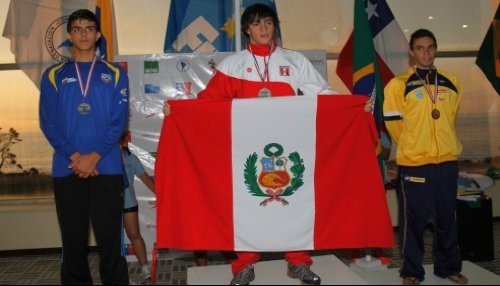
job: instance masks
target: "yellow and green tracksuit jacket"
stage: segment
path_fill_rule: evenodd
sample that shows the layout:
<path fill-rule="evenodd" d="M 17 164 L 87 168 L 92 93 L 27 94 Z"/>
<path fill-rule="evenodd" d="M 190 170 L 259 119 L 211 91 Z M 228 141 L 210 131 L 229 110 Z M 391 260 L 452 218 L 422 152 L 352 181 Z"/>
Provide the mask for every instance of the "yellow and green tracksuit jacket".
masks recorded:
<path fill-rule="evenodd" d="M 430 84 L 425 88 L 424 76 L 419 77 L 416 73 L 414 68 L 411 68 L 404 73 L 393 78 L 384 88 L 384 100 L 383 109 L 385 124 L 393 141 L 397 145 L 396 154 L 396 164 L 404 166 L 419 166 L 429 164 L 438 164 L 443 162 L 456 160 L 463 149 L 456 133 L 455 123 L 461 97 L 461 86 L 458 78 L 453 74 L 440 70 L 433 70 L 430 77 Z M 438 85 L 437 98 L 434 104 L 429 93 L 435 94 L 434 73 L 437 72 L 437 79 Z M 431 114 L 434 108 L 438 109 L 441 116 L 434 120 Z"/>

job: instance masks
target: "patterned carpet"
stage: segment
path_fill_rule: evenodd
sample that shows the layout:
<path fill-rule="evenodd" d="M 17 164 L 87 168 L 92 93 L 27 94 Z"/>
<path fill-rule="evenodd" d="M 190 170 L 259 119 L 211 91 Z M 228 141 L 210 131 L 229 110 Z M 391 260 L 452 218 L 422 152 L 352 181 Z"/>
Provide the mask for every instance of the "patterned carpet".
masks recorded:
<path fill-rule="evenodd" d="M 59 270 L 60 266 L 60 250 L 32 250 L 31 253 L 16 251 L 0 252 L 0 285 L 51 285 L 60 284 Z M 174 250 L 160 250 L 158 256 L 158 264 L 156 280 L 157 285 L 185 285 L 187 281 L 187 269 L 195 264 L 191 252 L 186 252 Z M 494 260 L 488 261 L 478 261 L 474 263 L 500 276 L 500 221 L 495 219 L 493 226 L 494 240 Z M 152 284 L 149 280 L 140 280 L 140 269 L 136 262 L 129 262 L 130 281 L 135 284 Z M 334 251 L 317 251 L 312 254 L 319 255 L 334 254 L 345 263 L 349 265 L 352 252 L 348 250 L 336 250 Z M 89 262 L 95 284 L 100 284 L 98 269 L 99 258 L 96 252 L 90 252 L 89 257 Z M 392 249 L 386 249 L 385 254 L 392 261 L 388 268 L 395 268 L 400 266 L 401 260 L 397 245 Z M 425 233 L 425 245 L 426 251 L 423 264 L 432 264 L 431 252 L 432 238 L 432 228 Z M 225 260 L 222 255 L 217 252 L 209 252 L 209 264 L 224 264 Z M 282 259 L 282 253 L 263 253 L 262 260 Z"/>

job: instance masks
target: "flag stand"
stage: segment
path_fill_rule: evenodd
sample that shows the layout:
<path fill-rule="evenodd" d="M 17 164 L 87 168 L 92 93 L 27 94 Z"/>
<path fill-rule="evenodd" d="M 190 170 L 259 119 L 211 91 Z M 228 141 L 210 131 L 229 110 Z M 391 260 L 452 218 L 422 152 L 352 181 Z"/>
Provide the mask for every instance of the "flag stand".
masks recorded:
<path fill-rule="evenodd" d="M 366 249 L 365 251 L 366 253 L 364 257 L 358 258 L 353 258 L 352 261 L 349 266 L 355 270 L 362 272 L 367 271 L 380 271 L 385 270 L 387 269 L 387 265 L 383 263 L 381 259 L 372 256 L 371 249 Z"/>

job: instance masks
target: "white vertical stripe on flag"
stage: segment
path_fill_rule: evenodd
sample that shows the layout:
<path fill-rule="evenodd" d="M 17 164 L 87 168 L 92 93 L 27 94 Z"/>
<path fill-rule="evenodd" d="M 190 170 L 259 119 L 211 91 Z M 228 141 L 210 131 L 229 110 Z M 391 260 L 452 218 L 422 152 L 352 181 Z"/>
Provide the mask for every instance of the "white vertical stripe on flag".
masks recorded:
<path fill-rule="evenodd" d="M 378 33 L 373 39 L 375 48 L 378 54 L 386 64 L 394 75 L 397 75 L 402 73 L 408 69 L 408 42 L 401 28 L 394 18 L 380 33 Z"/>
<path fill-rule="evenodd" d="M 281 97 L 276 98 L 241 99 L 233 101 L 232 112 L 232 132 L 233 210 L 235 241 L 235 249 L 242 251 L 256 249 L 261 249 L 265 251 L 278 251 L 286 249 L 305 250 L 314 248 L 314 231 L 315 209 L 314 182 L 316 127 L 316 111 L 317 97 Z M 262 170 L 261 159 L 265 157 L 264 152 L 265 145 L 278 142 L 283 148 L 283 156 L 287 157 L 291 152 L 296 152 L 302 157 L 305 168 L 303 175 L 304 184 L 292 196 L 282 197 L 290 204 L 284 205 L 276 200 L 269 203 L 264 207 L 259 204 L 269 197 L 253 196 L 245 184 L 244 176 L 246 159 L 255 152 L 258 156 L 257 165 L 257 177 Z M 286 166 L 291 179 L 294 175 L 289 171 L 293 164 L 288 160 Z M 285 114 L 279 109 L 290 111 Z M 265 192 L 265 188 L 261 185 L 261 189 Z"/>

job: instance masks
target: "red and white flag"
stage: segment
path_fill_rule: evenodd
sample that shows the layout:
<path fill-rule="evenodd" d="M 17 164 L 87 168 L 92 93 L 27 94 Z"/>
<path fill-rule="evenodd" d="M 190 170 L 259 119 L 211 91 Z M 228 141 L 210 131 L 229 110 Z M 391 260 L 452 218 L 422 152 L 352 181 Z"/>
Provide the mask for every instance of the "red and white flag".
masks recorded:
<path fill-rule="evenodd" d="M 375 153 L 377 133 L 372 114 L 363 110 L 366 100 L 364 96 L 333 95 L 313 97 L 293 97 L 223 100 L 200 100 L 170 101 L 172 113 L 164 122 L 158 148 L 155 170 L 157 205 L 157 246 L 161 248 L 254 251 L 277 251 L 374 247 L 394 247 L 393 232 L 383 184 Z"/>

